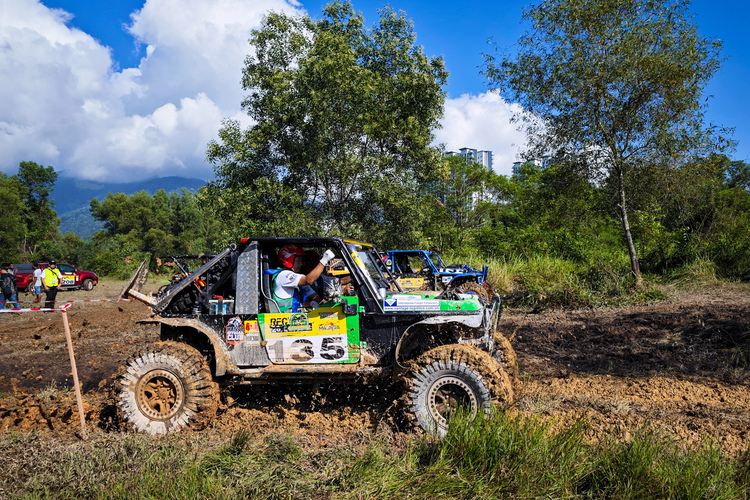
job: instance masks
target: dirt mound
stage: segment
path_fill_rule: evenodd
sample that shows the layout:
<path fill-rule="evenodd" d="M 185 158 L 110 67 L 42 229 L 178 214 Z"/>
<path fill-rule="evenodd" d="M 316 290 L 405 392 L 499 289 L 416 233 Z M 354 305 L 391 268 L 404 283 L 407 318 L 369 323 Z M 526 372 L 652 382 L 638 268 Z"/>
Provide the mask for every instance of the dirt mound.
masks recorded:
<path fill-rule="evenodd" d="M 0 399 L 0 430 L 5 431 L 12 430 L 25 432 L 30 431 L 53 431 L 63 433 L 76 433 L 80 431 L 80 419 L 74 392 L 69 390 L 53 392 L 45 391 L 35 394 L 17 394 L 13 397 L 7 397 Z M 83 398 L 84 415 L 87 422 L 103 422 L 105 417 L 103 411 L 107 406 L 105 399 L 100 393 L 90 393 Z"/>
<path fill-rule="evenodd" d="M 642 427 L 650 427 L 691 442 L 710 435 L 729 453 L 745 449 L 750 439 L 750 295 L 748 287 L 726 286 L 699 292 L 673 292 L 674 299 L 666 303 L 619 309 L 560 311 L 539 314 L 507 309 L 500 324 L 516 350 L 519 368 L 515 412 L 549 415 L 564 425 L 568 419 L 587 418 L 593 438 L 613 432 L 626 437 Z M 285 388 L 236 388 L 224 392 L 222 407 L 212 427 L 228 434 L 242 427 L 257 435 L 284 429 L 297 435 L 302 442 L 334 446 L 379 432 L 398 433 L 410 431 L 398 402 L 401 395 L 399 386 L 354 388 L 304 386 Z M 5 314 L 0 323 L 0 430 L 41 431 L 71 435 L 80 429 L 60 313 Z M 117 429 L 109 386 L 112 374 L 138 349 L 159 339 L 154 326 L 135 324 L 150 313 L 145 305 L 135 302 L 82 302 L 73 304 L 68 311 L 80 380 L 83 387 L 87 425 L 108 430 Z M 58 295 L 60 301 L 116 297 L 123 283 L 103 283 L 92 292 L 69 292 Z"/>

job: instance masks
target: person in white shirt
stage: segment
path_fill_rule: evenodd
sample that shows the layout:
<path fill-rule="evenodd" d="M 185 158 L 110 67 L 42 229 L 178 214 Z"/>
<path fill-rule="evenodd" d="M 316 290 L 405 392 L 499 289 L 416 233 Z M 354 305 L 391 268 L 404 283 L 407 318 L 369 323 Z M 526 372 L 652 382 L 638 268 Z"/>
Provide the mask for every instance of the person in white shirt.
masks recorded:
<path fill-rule="evenodd" d="M 36 297 L 36 302 L 40 302 L 41 298 L 42 282 L 42 276 L 43 272 L 40 268 L 38 263 L 32 263 L 33 273 L 33 285 L 34 293 Z"/>
<path fill-rule="evenodd" d="M 301 246 L 294 244 L 288 244 L 280 249 L 278 257 L 280 269 L 265 271 L 272 276 L 272 290 L 273 298 L 282 313 L 298 311 L 301 306 L 317 307 L 320 299 L 310 287 L 321 275 L 326 265 L 334 256 L 333 250 L 328 249 L 315 267 L 308 274 L 299 274 L 305 263 L 305 251 Z M 310 296 L 302 296 L 305 291 L 313 294 Z"/>

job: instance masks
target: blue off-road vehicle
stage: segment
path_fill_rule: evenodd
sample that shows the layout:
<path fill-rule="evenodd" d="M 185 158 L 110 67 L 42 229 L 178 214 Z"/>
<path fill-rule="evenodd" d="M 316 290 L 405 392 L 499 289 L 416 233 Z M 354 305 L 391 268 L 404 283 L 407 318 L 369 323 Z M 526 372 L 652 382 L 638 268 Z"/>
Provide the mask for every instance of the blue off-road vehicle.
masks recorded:
<path fill-rule="evenodd" d="M 488 267 L 483 265 L 482 270 L 475 269 L 465 264 L 446 265 L 436 252 L 421 250 L 388 250 L 385 257 L 385 264 L 390 273 L 395 276 L 400 286 L 405 290 L 428 290 L 439 291 L 451 289 L 461 292 L 474 293 L 487 301 L 492 295 L 487 279 Z"/>

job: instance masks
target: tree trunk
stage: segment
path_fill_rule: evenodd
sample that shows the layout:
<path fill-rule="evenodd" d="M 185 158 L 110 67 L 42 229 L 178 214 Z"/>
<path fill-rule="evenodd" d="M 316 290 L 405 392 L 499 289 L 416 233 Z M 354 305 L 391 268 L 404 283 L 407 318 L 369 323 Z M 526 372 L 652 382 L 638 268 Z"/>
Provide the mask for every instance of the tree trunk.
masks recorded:
<path fill-rule="evenodd" d="M 631 263 L 631 269 L 636 281 L 636 287 L 639 288 L 642 286 L 642 279 L 637 254 L 633 242 L 627 214 L 627 208 L 623 174 L 620 168 L 618 179 L 619 202 L 618 206 L 620 213 L 620 217 L 624 232 L 628 251 Z"/>

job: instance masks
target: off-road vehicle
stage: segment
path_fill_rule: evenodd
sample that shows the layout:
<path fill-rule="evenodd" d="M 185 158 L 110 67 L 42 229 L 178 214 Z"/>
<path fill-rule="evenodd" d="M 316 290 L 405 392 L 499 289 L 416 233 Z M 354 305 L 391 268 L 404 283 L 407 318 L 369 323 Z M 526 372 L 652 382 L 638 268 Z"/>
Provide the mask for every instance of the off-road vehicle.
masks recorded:
<path fill-rule="evenodd" d="M 446 265 L 438 253 L 424 250 L 388 250 L 384 262 L 389 272 L 396 277 L 400 286 L 406 290 L 431 290 L 436 291 L 453 289 L 461 292 L 474 293 L 487 300 L 493 295 L 487 279 L 488 266 L 484 265 L 481 270 L 472 268 L 466 264 L 458 264 Z"/>
<path fill-rule="evenodd" d="M 404 399 L 409 418 L 421 428 L 439 435 L 446 433 L 449 413 L 459 405 L 467 405 L 471 412 L 489 411 L 493 403 L 504 405 L 512 402 L 513 392 L 509 376 L 515 365 L 515 353 L 505 337 L 495 333 L 503 302 L 497 294 L 489 301 L 455 291 L 404 293 L 389 274 L 383 274 L 382 257 L 370 244 L 339 238 L 247 238 L 216 255 L 181 280 L 161 289 L 156 295 L 147 296 L 139 291 L 148 276 L 145 262 L 122 291 L 148 304 L 154 315 L 142 321 L 160 325 L 161 341 L 134 355 L 120 371 L 115 388 L 122 418 L 138 431 L 159 435 L 186 427 L 202 428 L 216 415 L 221 387 L 240 384 L 371 383 L 390 379 L 404 383 Z M 280 247 L 292 243 L 322 255 L 327 248 L 334 252 L 338 267 L 347 266 L 354 292 L 343 296 L 340 285 L 317 308 L 280 313 L 270 287 Z"/>

